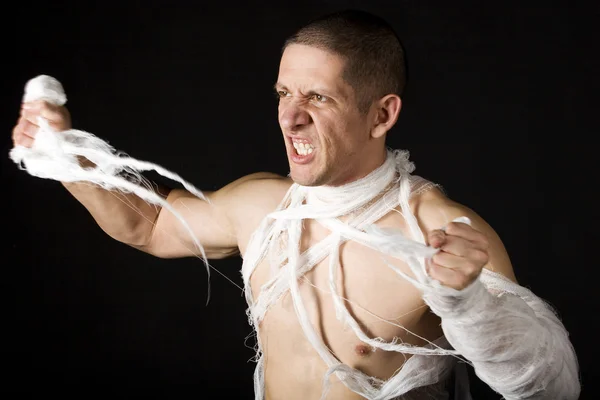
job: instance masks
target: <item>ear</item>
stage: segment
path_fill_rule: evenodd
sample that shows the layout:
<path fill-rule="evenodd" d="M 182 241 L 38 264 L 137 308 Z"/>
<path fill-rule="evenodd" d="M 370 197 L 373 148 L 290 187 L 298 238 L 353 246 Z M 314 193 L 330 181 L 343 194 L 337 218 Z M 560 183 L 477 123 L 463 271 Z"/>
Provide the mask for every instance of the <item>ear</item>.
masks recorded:
<path fill-rule="evenodd" d="M 374 116 L 375 120 L 371 132 L 371 137 L 376 138 L 381 138 L 392 128 L 397 121 L 401 108 L 402 102 L 399 96 L 394 94 L 389 94 L 382 98 L 373 105 L 375 109 Z"/>

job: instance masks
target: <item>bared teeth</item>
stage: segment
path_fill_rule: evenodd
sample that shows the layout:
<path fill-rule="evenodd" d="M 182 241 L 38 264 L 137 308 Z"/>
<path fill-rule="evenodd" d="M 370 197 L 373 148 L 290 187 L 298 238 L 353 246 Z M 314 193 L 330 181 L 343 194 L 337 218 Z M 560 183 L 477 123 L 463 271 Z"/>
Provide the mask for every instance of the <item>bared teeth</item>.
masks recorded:
<path fill-rule="evenodd" d="M 312 153 L 314 149 L 314 148 L 310 143 L 296 142 L 294 140 L 293 145 L 296 150 L 297 154 L 302 155 L 307 155 Z"/>

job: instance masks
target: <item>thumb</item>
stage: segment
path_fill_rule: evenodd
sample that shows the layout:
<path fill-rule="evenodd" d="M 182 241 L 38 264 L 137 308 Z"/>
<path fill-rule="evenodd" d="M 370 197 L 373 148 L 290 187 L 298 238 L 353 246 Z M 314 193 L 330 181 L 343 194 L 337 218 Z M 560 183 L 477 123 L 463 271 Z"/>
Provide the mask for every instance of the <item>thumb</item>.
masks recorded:
<path fill-rule="evenodd" d="M 433 247 L 434 248 L 439 248 L 443 246 L 445 244 L 446 240 L 446 235 L 444 231 L 440 229 L 435 229 L 437 230 L 430 231 L 428 235 L 428 239 L 429 245 Z"/>

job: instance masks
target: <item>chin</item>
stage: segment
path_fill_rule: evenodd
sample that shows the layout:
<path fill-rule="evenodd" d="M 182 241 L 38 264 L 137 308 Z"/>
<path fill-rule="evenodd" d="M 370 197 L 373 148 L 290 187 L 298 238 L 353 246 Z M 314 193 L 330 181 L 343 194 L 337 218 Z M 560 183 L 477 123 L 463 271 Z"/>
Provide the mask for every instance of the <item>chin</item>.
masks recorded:
<path fill-rule="evenodd" d="M 289 175 L 289 176 L 293 181 L 293 182 L 302 186 L 317 186 L 318 184 L 315 179 L 315 177 L 314 177 L 309 174 L 303 173 L 304 171 L 303 172 L 295 171 L 292 169 Z"/>
<path fill-rule="evenodd" d="M 306 178 L 306 177 L 295 175 L 297 174 L 291 173 L 289 175 L 293 182 L 299 185 L 304 186 L 312 186 L 311 183 L 312 183 L 311 180 L 307 179 Z"/>
<path fill-rule="evenodd" d="M 297 171 L 292 171 L 289 176 L 296 183 L 302 186 L 310 187 L 313 186 L 321 186 L 326 184 L 326 180 L 323 176 L 319 175 L 310 174 L 304 173 L 300 173 Z"/>
<path fill-rule="evenodd" d="M 295 163 L 288 155 L 288 161 L 290 170 L 289 177 L 297 184 L 308 187 L 313 186 L 320 186 L 326 184 L 329 178 L 329 174 L 327 168 L 324 168 L 323 165 L 318 162 L 319 161 L 316 157 L 304 164 Z"/>

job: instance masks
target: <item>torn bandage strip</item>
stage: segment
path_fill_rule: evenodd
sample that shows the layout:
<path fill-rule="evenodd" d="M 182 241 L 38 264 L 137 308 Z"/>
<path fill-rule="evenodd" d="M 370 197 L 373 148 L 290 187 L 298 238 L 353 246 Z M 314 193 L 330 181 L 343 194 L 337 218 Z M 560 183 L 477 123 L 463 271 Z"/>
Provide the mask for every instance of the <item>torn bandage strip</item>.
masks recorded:
<path fill-rule="evenodd" d="M 180 183 L 190 192 L 202 200 L 208 201 L 201 191 L 178 175 L 156 164 L 131 158 L 117 151 L 103 140 L 88 132 L 73 129 L 59 132 L 54 131 L 45 119 L 38 117 L 39 129 L 31 147 L 15 146 L 9 153 L 10 158 L 21 168 L 33 176 L 65 182 L 87 182 L 100 186 L 107 190 L 116 190 L 126 193 L 132 193 L 146 201 L 168 209 L 181 223 L 190 235 L 203 260 L 210 279 L 209 264 L 203 247 L 186 221 L 170 204 L 154 191 L 142 176 L 140 172 L 152 170 L 165 177 Z M 52 104 L 62 106 L 67 100 L 62 84 L 53 77 L 46 75 L 39 75 L 26 83 L 23 101 L 28 102 L 39 100 L 44 100 Z M 93 167 L 82 167 L 79 161 L 80 156 L 88 159 L 96 165 Z M 210 295 L 210 280 L 209 281 L 207 302 Z"/>

